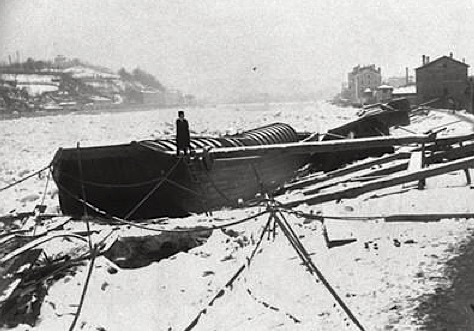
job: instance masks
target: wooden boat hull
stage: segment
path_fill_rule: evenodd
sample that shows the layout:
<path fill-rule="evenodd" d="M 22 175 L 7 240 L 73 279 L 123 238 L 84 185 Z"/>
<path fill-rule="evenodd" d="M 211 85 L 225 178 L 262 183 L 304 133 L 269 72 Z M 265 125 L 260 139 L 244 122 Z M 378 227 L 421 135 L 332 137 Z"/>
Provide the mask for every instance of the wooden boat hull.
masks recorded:
<path fill-rule="evenodd" d="M 294 173 L 306 160 L 307 156 L 276 152 L 258 156 L 250 156 L 235 158 L 217 158 L 212 160 L 202 152 L 192 156 L 177 156 L 176 154 L 151 148 L 145 144 L 135 142 L 124 145 L 70 149 L 60 149 L 56 154 L 53 161 L 53 178 L 58 186 L 60 207 L 64 214 L 78 216 L 97 213 L 94 209 L 86 207 L 79 199 L 85 200 L 90 204 L 113 216 L 132 219 L 144 219 L 165 216 L 182 216 L 192 212 L 202 212 L 226 206 L 232 207 L 237 206 L 240 200 L 244 201 L 253 199 L 258 192 L 270 192 L 293 177 Z"/>
<path fill-rule="evenodd" d="M 390 128 L 394 126 L 402 126 L 410 124 L 409 113 L 410 108 L 408 100 L 404 99 L 396 99 L 385 105 L 378 105 L 376 109 L 368 109 L 362 117 L 330 130 L 323 138 L 324 141 L 348 138 L 362 138 L 382 136 L 388 136 L 390 133 Z M 349 151 L 342 153 L 317 153 L 312 156 L 311 161 L 313 167 L 320 170 L 329 171 L 334 170 L 345 164 L 368 157 L 377 157 L 387 153 L 394 153 L 394 147 L 381 147 L 379 148 L 371 148 L 363 150 Z"/>

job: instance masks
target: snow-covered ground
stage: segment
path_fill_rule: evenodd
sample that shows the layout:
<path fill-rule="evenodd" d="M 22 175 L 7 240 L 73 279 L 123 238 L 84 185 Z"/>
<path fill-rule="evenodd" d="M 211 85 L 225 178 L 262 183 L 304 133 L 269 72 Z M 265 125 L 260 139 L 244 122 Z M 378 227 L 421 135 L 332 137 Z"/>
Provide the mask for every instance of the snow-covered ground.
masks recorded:
<path fill-rule="evenodd" d="M 260 249 L 248 267 L 246 258 L 253 249 L 269 215 L 262 215 L 256 221 L 232 227 L 233 232 L 216 230 L 205 244 L 156 263 L 137 269 L 122 269 L 110 274 L 110 263 L 104 256 L 97 259 L 82 312 L 76 330 L 184 330 L 206 308 L 192 330 L 358 330 L 356 326 L 336 302 L 318 278 L 310 274 L 279 229 L 274 240 L 265 236 Z M 346 223 L 358 241 L 339 247 L 327 248 L 320 222 L 286 214 L 287 218 L 316 265 L 366 330 L 472 330 L 474 315 L 470 306 L 474 301 L 474 283 L 471 275 L 473 219 L 445 220 L 427 223 L 385 223 L 380 220 Z M 75 114 L 0 121 L 2 139 L 0 143 L 0 188 L 48 164 L 58 147 L 75 146 L 78 141 L 84 146 L 119 143 L 173 134 L 176 110 L 105 113 L 93 115 Z M 384 190 L 350 199 L 313 206 L 301 205 L 296 209 L 325 215 L 378 216 L 392 213 L 427 212 L 474 212 L 474 191 L 465 185 L 465 176 L 461 171 L 427 180 L 426 190 L 419 191 L 412 185 Z M 355 109 L 339 109 L 324 103 L 305 104 L 231 105 L 186 110 L 193 131 L 198 134 L 231 133 L 278 121 L 291 124 L 299 131 L 323 132 L 355 117 Z M 20 324 L 14 330 L 68 330 L 78 303 L 87 273 L 87 264 L 77 268 L 76 273 L 56 281 L 47 292 L 36 327 Z M 0 194 L 0 215 L 14 210 L 29 210 L 42 199 L 47 178 L 42 175 Z M 473 132 L 474 117 L 465 113 L 453 115 L 442 111 L 432 113 L 427 117 L 418 117 L 408 129 L 421 133 L 440 125 L 461 120 L 448 126 L 447 134 Z M 258 208 L 214 212 L 213 225 L 259 212 Z M 57 196 L 54 186 L 49 186 L 45 199 L 51 211 L 58 207 Z M 224 286 L 243 264 L 246 268 L 232 286 Z M 209 221 L 204 215 L 172 222 L 185 223 Z M 226 288 L 209 308 L 208 303 L 222 288 Z M 60 249 L 67 244 L 58 240 L 52 249 Z M 144 229 L 140 235 L 148 235 Z"/>

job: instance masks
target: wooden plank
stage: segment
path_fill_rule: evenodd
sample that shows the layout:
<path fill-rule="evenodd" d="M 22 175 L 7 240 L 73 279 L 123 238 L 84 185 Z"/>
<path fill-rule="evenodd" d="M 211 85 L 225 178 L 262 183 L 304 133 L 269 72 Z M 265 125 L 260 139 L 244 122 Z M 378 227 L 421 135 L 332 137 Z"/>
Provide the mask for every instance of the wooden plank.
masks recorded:
<path fill-rule="evenodd" d="M 379 165 L 400 159 L 405 159 L 409 158 L 411 154 L 407 152 L 400 153 L 396 153 L 362 162 L 347 166 L 347 167 L 329 172 L 322 175 L 308 177 L 293 183 L 287 184 L 284 189 L 295 189 L 304 187 L 309 185 L 315 183 L 327 180 L 334 177 L 341 176 L 351 173 L 370 168 L 375 165 Z"/>
<path fill-rule="evenodd" d="M 408 165 L 408 171 L 410 172 L 414 172 L 419 170 L 422 169 L 423 165 L 422 162 L 423 157 L 423 153 L 420 151 L 415 151 L 417 152 L 412 152 L 411 155 Z"/>
<path fill-rule="evenodd" d="M 406 172 L 402 175 L 393 176 L 365 183 L 355 187 L 345 189 L 341 189 L 331 192 L 316 194 L 284 203 L 285 207 L 294 207 L 303 203 L 312 204 L 345 198 L 353 198 L 359 195 L 376 190 L 396 186 L 402 184 L 440 175 L 454 171 L 461 170 L 474 165 L 474 156 L 450 162 L 444 164 L 434 165 L 428 168 L 425 168 L 415 172 Z"/>
<path fill-rule="evenodd" d="M 469 219 L 474 218 L 474 212 L 468 213 L 443 213 L 413 214 L 397 214 L 385 216 L 385 222 L 436 222 L 442 219 L 464 219 L 462 218 Z"/>
<path fill-rule="evenodd" d="M 323 227 L 326 243 L 329 248 L 339 246 L 357 241 L 357 239 L 351 228 L 354 222 L 341 220 L 330 220 L 324 219 L 324 223 Z"/>
<path fill-rule="evenodd" d="M 31 267 L 33 263 L 37 260 L 42 251 L 41 249 L 32 249 L 26 253 L 21 256 L 19 256 L 0 268 L 0 315 L 2 315 L 2 309 L 5 302 L 9 299 L 16 289 L 21 282 L 21 277 L 16 274 L 20 271 L 24 271 Z"/>
<path fill-rule="evenodd" d="M 338 185 L 347 182 L 351 182 L 353 178 L 353 174 L 348 174 L 341 178 L 338 177 L 330 179 L 327 181 L 319 183 L 315 186 L 309 188 L 301 190 L 305 195 L 312 194 L 318 192 L 323 189 Z M 366 172 L 362 175 L 371 177 L 372 176 L 377 176 L 386 175 L 407 169 L 408 163 L 404 162 L 402 163 L 397 163 L 384 168 Z"/>
<path fill-rule="evenodd" d="M 431 146 L 432 144 L 436 146 L 443 146 L 450 145 L 458 143 L 465 141 L 474 140 L 474 133 L 470 133 L 472 134 L 456 135 L 445 137 L 441 137 L 437 138 L 433 141 L 429 142 L 427 146 Z"/>
<path fill-rule="evenodd" d="M 458 147 L 454 147 L 445 151 L 441 151 L 433 153 L 425 160 L 429 163 L 435 163 L 445 160 L 443 159 L 452 160 L 462 158 L 474 155 L 474 143 L 470 143 L 472 144 L 468 144 Z"/>
<path fill-rule="evenodd" d="M 4 264 L 11 259 L 28 251 L 36 247 L 45 242 L 55 238 L 68 237 L 74 237 L 79 239 L 83 241 L 87 241 L 87 239 L 78 235 L 67 232 L 63 232 L 59 233 L 59 231 L 54 234 L 43 236 L 34 240 L 23 246 L 11 252 L 0 259 L 0 265 Z"/>
<path fill-rule="evenodd" d="M 221 159 L 217 159 L 216 162 L 226 162 L 231 161 L 229 162 L 244 161 L 257 161 L 261 159 L 261 156 L 246 156 L 242 157 L 228 158 Z"/>
<path fill-rule="evenodd" d="M 301 154 L 306 154 L 343 151 L 356 150 L 361 150 L 373 148 L 397 146 L 427 142 L 435 138 L 427 135 L 411 135 L 413 136 L 395 137 L 388 136 L 380 137 L 374 137 L 355 139 L 344 139 L 328 141 L 312 142 L 300 142 L 281 144 L 253 146 L 235 147 L 221 148 L 208 151 L 215 159 L 221 158 L 240 157 L 250 155 L 264 155 L 270 153 Z"/>

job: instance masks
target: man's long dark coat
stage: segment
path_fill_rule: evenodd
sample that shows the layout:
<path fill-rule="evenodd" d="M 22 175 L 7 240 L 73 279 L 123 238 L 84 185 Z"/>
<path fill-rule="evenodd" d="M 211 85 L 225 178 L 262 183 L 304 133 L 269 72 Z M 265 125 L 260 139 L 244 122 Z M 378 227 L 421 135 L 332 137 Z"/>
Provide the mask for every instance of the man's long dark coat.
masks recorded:
<path fill-rule="evenodd" d="M 178 150 L 182 150 L 186 151 L 189 148 L 190 140 L 189 125 L 187 120 L 185 119 L 177 119 L 176 124 L 177 132 L 176 137 L 176 141 Z"/>

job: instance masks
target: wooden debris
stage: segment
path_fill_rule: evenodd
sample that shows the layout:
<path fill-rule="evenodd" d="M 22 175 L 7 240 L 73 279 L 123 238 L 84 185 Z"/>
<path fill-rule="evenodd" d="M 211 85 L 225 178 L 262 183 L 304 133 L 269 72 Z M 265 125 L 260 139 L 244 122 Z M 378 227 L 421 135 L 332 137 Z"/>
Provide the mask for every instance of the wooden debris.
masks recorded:
<path fill-rule="evenodd" d="M 439 147 L 448 145 L 452 145 L 458 143 L 466 141 L 474 140 L 474 133 L 469 134 L 459 135 L 454 135 L 446 137 L 440 137 L 435 139 L 435 140 L 427 142 L 428 146 L 433 145 L 439 148 Z"/>
<path fill-rule="evenodd" d="M 27 253 L 17 257 L 6 264 L 0 266 L 0 316 L 4 315 L 3 314 L 3 310 L 5 302 L 7 302 L 20 284 L 22 279 L 18 274 L 19 273 L 28 269 L 29 269 L 38 258 L 42 251 L 41 249 L 35 249 L 33 250 L 29 250 Z"/>
<path fill-rule="evenodd" d="M 329 248 L 340 246 L 357 241 L 355 234 L 351 230 L 352 221 L 336 220 L 332 220 L 324 219 L 323 231 L 327 246 Z"/>
<path fill-rule="evenodd" d="M 472 182 L 470 172 L 471 171 L 467 168 L 465 169 L 464 170 L 466 177 L 467 184 L 471 186 L 472 188 Z"/>
<path fill-rule="evenodd" d="M 411 155 L 408 165 L 408 172 L 414 172 L 419 170 L 423 168 L 423 156 L 421 151 L 415 151 L 417 152 L 412 152 Z"/>
<path fill-rule="evenodd" d="M 345 175 L 362 170 L 371 168 L 372 166 L 384 164 L 396 160 L 402 159 L 406 159 L 410 157 L 410 153 L 406 152 L 402 152 L 400 153 L 392 154 L 385 156 L 358 163 L 336 170 L 320 175 L 308 177 L 293 183 L 291 183 L 285 186 L 285 189 L 295 189 L 304 187 L 311 184 L 316 183 L 330 179 L 336 177 Z"/>
<path fill-rule="evenodd" d="M 474 156 L 474 143 L 470 143 L 462 146 L 454 147 L 450 147 L 448 144 L 444 150 L 440 150 L 441 148 L 436 149 L 432 148 L 431 154 L 426 159 L 426 163 L 437 163 L 442 162 L 448 160 L 453 160 L 463 158 L 470 156 Z"/>
<path fill-rule="evenodd" d="M 424 164 L 423 165 L 424 158 L 423 153 L 424 155 L 424 151 L 414 151 L 416 152 L 412 152 L 408 166 L 408 172 L 415 172 L 420 170 L 423 168 Z M 426 183 L 425 179 L 422 179 L 418 181 L 418 187 L 419 189 L 423 189 L 426 185 Z"/>
<path fill-rule="evenodd" d="M 306 195 L 316 193 L 323 189 L 324 189 L 344 183 L 348 182 L 352 182 L 354 178 L 352 174 L 348 174 L 342 178 L 333 178 L 327 181 L 319 183 L 319 185 L 313 186 L 309 188 L 301 190 Z M 408 162 L 403 162 L 399 163 L 395 163 L 394 165 L 389 165 L 384 168 L 378 169 L 372 171 L 368 171 L 360 175 L 371 177 L 375 177 L 380 178 L 380 176 L 384 176 L 407 169 Z"/>
<path fill-rule="evenodd" d="M 460 219 L 465 218 L 467 219 L 474 218 L 474 212 L 468 212 L 464 213 L 432 213 L 422 214 L 418 213 L 412 214 L 397 214 L 389 215 L 384 217 L 385 222 L 437 222 L 443 219 Z"/>
<path fill-rule="evenodd" d="M 0 266 L 13 258 L 26 252 L 38 246 L 43 243 L 55 238 L 66 237 L 73 237 L 79 239 L 83 241 L 87 241 L 86 238 L 73 234 L 65 232 L 63 233 L 57 233 L 58 231 L 56 233 L 44 236 L 40 237 L 17 249 L 7 254 L 0 259 Z"/>
<path fill-rule="evenodd" d="M 297 199 L 283 203 L 287 207 L 293 207 L 303 203 L 312 204 L 345 198 L 353 198 L 359 195 L 376 190 L 391 187 L 402 184 L 440 175 L 454 171 L 461 170 L 474 166 L 474 156 L 438 165 L 434 165 L 429 168 L 425 168 L 411 173 L 407 172 L 401 175 L 393 176 L 365 183 L 358 186 L 344 189 L 340 189 L 333 192 L 315 194 L 301 199 Z"/>

